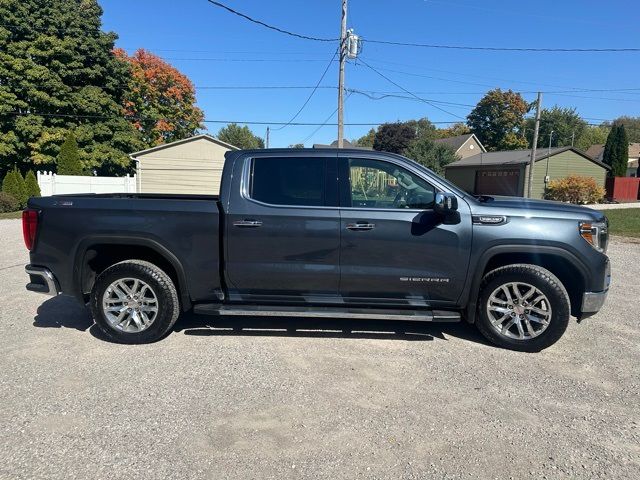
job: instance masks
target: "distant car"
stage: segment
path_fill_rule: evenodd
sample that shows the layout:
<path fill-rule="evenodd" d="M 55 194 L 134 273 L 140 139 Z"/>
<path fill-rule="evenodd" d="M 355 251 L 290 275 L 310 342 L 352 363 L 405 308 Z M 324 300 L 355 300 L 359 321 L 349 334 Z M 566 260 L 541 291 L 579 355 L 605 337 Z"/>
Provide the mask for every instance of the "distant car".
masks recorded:
<path fill-rule="evenodd" d="M 398 155 L 364 150 L 269 149 L 227 152 L 219 196 L 143 194 L 65 195 L 30 199 L 23 216 L 25 240 L 30 253 L 28 290 L 56 295 L 62 293 L 73 295 L 82 303 L 89 302 L 97 325 L 112 339 L 125 343 L 155 342 L 170 331 L 181 311 L 194 310 L 199 314 L 349 318 L 455 322 L 463 319 L 478 326 L 483 335 L 495 344 L 515 350 L 537 351 L 555 343 L 566 329 L 571 314 L 580 320 L 597 312 L 605 302 L 610 280 L 607 221 L 601 213 L 584 207 L 518 198 L 473 197 L 415 162 Z"/>

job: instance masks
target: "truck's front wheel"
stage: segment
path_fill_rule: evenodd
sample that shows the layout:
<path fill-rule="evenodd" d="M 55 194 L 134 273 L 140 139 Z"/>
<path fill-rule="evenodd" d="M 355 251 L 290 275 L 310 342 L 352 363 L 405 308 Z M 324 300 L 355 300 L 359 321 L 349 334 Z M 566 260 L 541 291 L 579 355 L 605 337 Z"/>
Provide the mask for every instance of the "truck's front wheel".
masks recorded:
<path fill-rule="evenodd" d="M 480 293 L 477 325 L 481 333 L 491 342 L 503 347 L 519 351 L 534 352 L 539 351 L 555 343 L 565 332 L 570 316 L 570 301 L 566 290 L 558 278 L 545 268 L 527 264 L 515 264 L 498 268 L 488 273 L 483 279 Z"/>
<path fill-rule="evenodd" d="M 179 302 L 176 289 L 170 277 L 154 264 L 140 260 L 128 260 L 113 265 L 105 270 L 98 276 L 92 290 L 90 303 L 93 316 L 97 324 L 107 337 L 120 343 L 136 344 L 152 342 L 161 338 L 171 329 L 179 315 Z"/>

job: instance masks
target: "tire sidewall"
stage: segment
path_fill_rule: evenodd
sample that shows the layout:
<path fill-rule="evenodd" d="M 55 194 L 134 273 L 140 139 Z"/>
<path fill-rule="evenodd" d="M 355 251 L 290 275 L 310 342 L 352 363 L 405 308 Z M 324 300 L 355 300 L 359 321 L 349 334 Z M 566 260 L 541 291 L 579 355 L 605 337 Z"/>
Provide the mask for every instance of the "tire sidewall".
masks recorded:
<path fill-rule="evenodd" d="M 97 278 L 91 296 L 91 308 L 95 321 L 103 332 L 111 339 L 119 343 L 135 344 L 140 343 L 148 343 L 158 340 L 164 336 L 171 327 L 175 321 L 177 305 L 175 305 L 175 292 L 171 291 L 172 284 L 168 285 L 166 281 L 170 281 L 163 272 L 151 264 L 128 262 L 123 262 L 108 268 Z M 152 324 L 142 332 L 130 333 L 115 329 L 106 318 L 102 308 L 102 298 L 107 288 L 114 282 L 124 278 L 133 278 L 141 280 L 148 284 L 156 295 L 158 306 L 158 312 Z"/>
<path fill-rule="evenodd" d="M 483 282 L 478 304 L 478 327 L 483 335 L 496 344 L 514 350 L 530 352 L 537 352 L 555 343 L 564 333 L 568 325 L 570 314 L 570 305 L 566 291 L 557 278 L 547 271 L 542 269 L 536 271 L 526 268 L 513 266 L 513 269 L 500 269 L 489 273 Z M 492 292 L 501 285 L 511 282 L 528 283 L 540 290 L 548 298 L 552 311 L 550 323 L 543 333 L 533 339 L 525 340 L 512 339 L 499 334 L 492 325 L 486 311 L 488 301 Z"/>

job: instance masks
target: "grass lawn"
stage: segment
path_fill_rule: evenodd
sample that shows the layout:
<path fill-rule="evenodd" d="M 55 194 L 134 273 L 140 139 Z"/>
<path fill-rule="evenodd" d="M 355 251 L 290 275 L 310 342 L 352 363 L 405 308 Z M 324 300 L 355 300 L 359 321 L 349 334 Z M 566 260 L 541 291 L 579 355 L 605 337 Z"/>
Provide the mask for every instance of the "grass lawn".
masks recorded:
<path fill-rule="evenodd" d="M 0 213 L 0 219 L 17 219 L 21 218 L 22 214 L 22 210 L 19 210 L 21 211 L 2 213 Z"/>
<path fill-rule="evenodd" d="M 617 209 L 607 210 L 602 212 L 608 217 L 610 224 L 610 234 L 632 237 L 640 237 L 640 208 L 629 208 L 627 209 Z"/>

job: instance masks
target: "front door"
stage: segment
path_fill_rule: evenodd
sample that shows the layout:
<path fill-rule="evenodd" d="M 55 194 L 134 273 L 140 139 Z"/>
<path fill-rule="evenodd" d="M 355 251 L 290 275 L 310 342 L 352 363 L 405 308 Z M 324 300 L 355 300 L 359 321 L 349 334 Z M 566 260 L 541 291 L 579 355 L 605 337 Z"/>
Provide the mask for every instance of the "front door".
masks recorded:
<path fill-rule="evenodd" d="M 345 155 L 339 158 L 341 214 L 341 272 L 340 293 L 349 303 L 427 306 L 445 305 L 456 301 L 462 290 L 466 277 L 470 251 L 471 225 L 468 205 L 460 200 L 461 217 L 458 221 L 443 223 L 443 219 L 433 211 L 435 193 L 440 190 L 424 179 L 420 171 L 411 169 L 392 161 Z"/>
<path fill-rule="evenodd" d="M 339 211 L 337 203 L 336 157 L 257 154 L 254 158 L 245 159 L 247 163 L 234 169 L 234 174 L 242 177 L 234 181 L 234 190 L 226 220 L 226 278 L 231 301 L 318 302 L 334 301 L 338 293 L 339 275 Z"/>

